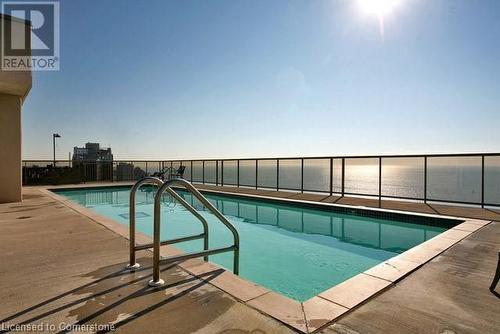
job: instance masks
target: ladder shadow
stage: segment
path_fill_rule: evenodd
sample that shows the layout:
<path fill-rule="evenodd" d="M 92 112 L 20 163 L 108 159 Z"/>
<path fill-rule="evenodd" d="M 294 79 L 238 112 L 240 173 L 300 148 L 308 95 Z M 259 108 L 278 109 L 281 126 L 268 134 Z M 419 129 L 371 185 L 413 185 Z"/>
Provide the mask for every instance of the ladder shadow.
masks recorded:
<path fill-rule="evenodd" d="M 16 313 L 3 319 L 0 319 L 0 323 L 5 323 L 40 308 L 63 298 L 71 295 L 77 293 L 82 290 L 93 286 L 97 284 L 106 280 L 118 277 L 126 274 L 130 274 L 132 272 L 122 269 L 120 269 L 88 283 L 75 288 L 56 296 L 34 305 Z M 146 266 L 148 267 L 143 267 L 136 270 L 133 272 L 136 273 L 151 269 L 153 266 Z M 0 331 L 0 333 L 4 333 L 4 331 Z M 126 265 L 124 263 L 123 267 Z"/>
<path fill-rule="evenodd" d="M 163 291 L 176 286 L 196 281 L 200 281 L 194 285 L 168 297 L 160 301 L 132 314 L 128 317 L 119 321 L 113 323 L 113 329 L 100 330 L 95 333 L 106 333 L 117 329 L 147 314 L 186 295 L 197 290 L 206 285 L 211 281 L 223 273 L 225 269 L 215 269 L 215 270 L 201 274 L 197 276 L 191 276 L 181 281 L 154 288 L 146 286 L 99 310 L 89 315 L 70 325 L 71 326 L 75 326 L 82 325 L 99 316 L 111 310 L 112 310 L 130 300 Z M 68 333 L 72 330 L 62 330 L 58 334 Z"/>
<path fill-rule="evenodd" d="M 77 294 L 84 294 L 87 296 L 62 304 L 64 305 L 55 306 L 46 311 L 15 324 L 16 325 L 26 325 L 73 307 L 83 303 L 90 303 L 92 307 L 96 307 L 91 303 L 99 298 L 103 298 L 122 289 L 127 289 L 138 284 L 145 284 L 143 287 L 83 318 L 78 320 L 74 325 L 82 324 L 132 299 L 139 297 L 147 296 L 156 292 L 183 285 L 199 280 L 201 282 L 182 291 L 178 294 L 173 295 L 159 303 L 152 305 L 115 324 L 115 328 L 131 321 L 188 293 L 197 289 L 206 284 L 211 280 L 221 274 L 225 270 L 219 269 L 202 275 L 194 276 L 188 275 L 175 282 L 170 283 L 158 288 L 152 288 L 147 286 L 147 282 L 150 278 L 150 275 L 143 275 L 137 278 L 133 277 L 125 282 L 120 282 L 126 279 L 128 275 L 140 273 L 150 270 L 152 266 L 147 266 L 138 269 L 132 272 L 122 269 L 116 270 L 90 282 L 34 305 L 12 315 L 0 320 L 0 323 L 6 323 L 41 308 L 45 307 L 66 297 Z M 101 275 L 100 273 L 109 271 L 110 267 L 106 267 L 85 275 L 93 277 Z M 161 272 L 163 273 L 176 267 L 176 263 L 161 268 Z M 179 271 L 171 274 L 170 276 L 175 276 L 185 272 Z M 126 264 L 112 265 L 112 268 L 119 266 L 123 268 Z M 9 327 L 0 333 L 5 333 L 10 332 Z M 61 333 L 66 333 L 71 330 L 62 330 Z M 202 278 L 202 276 L 210 276 L 207 278 Z M 12 322 L 8 325 L 15 325 Z M 115 282 L 116 278 L 119 282 Z"/>

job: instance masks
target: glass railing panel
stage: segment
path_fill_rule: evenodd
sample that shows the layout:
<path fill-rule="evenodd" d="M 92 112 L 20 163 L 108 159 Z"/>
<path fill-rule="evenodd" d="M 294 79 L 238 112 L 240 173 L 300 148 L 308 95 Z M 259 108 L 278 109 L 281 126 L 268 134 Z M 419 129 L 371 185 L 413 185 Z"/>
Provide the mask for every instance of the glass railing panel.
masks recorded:
<path fill-rule="evenodd" d="M 181 164 L 181 162 L 179 161 L 172 161 L 170 162 L 169 160 L 168 164 L 163 165 L 166 167 L 171 167 L 176 171 L 180 168 Z"/>
<path fill-rule="evenodd" d="M 201 161 L 193 161 L 192 164 L 192 182 L 202 183 L 203 181 L 203 162 Z"/>
<path fill-rule="evenodd" d="M 205 183 L 214 184 L 216 183 L 216 171 L 217 173 L 216 166 L 216 161 L 205 161 Z"/>
<path fill-rule="evenodd" d="M 269 188 L 277 188 L 277 160 L 258 160 L 258 187 Z"/>
<path fill-rule="evenodd" d="M 71 161 L 65 160 L 58 160 L 60 161 L 56 161 L 56 168 L 70 168 L 72 164 L 71 165 Z"/>
<path fill-rule="evenodd" d="M 193 180 L 192 179 L 192 176 L 191 161 L 182 161 L 181 164 L 183 166 L 185 166 L 184 174 L 184 178 L 189 181 Z"/>
<path fill-rule="evenodd" d="M 330 190 L 329 181 L 330 183 L 330 159 L 304 159 L 304 174 L 303 178 L 304 186 L 304 191 L 319 192 L 329 192 Z"/>
<path fill-rule="evenodd" d="M 470 157 L 428 157 L 427 185 L 427 198 L 431 200 L 455 201 L 473 203 L 481 203 L 481 157 L 472 156 Z"/>
<path fill-rule="evenodd" d="M 332 185 L 332 189 L 333 193 L 335 193 L 340 194 L 342 190 L 342 159 L 333 159 L 333 170 Z"/>
<path fill-rule="evenodd" d="M 161 163 L 156 161 L 148 161 L 147 164 L 147 169 L 146 171 L 147 175 L 151 176 L 154 175 L 158 175 L 161 169 Z"/>
<path fill-rule="evenodd" d="M 119 181 L 133 181 L 134 179 L 133 175 L 133 170 L 134 166 L 133 165 L 130 161 L 120 160 L 114 160 L 113 162 L 113 166 L 114 180 Z M 72 162 L 73 168 L 78 168 L 78 163 L 76 162 Z"/>
<path fill-rule="evenodd" d="M 301 180 L 302 174 L 301 169 L 302 167 L 300 159 L 279 159 L 279 188 L 282 189 L 297 190 L 301 190 Z"/>
<path fill-rule="evenodd" d="M 238 180 L 237 179 L 237 160 L 225 160 L 223 164 L 223 179 L 224 185 L 237 185 Z"/>
<path fill-rule="evenodd" d="M 24 185 L 60 184 L 77 183 L 81 182 L 83 180 L 80 176 L 80 168 L 79 164 L 76 168 L 72 168 L 72 162 L 67 160 L 56 161 L 54 169 L 54 162 L 49 160 L 41 160 L 35 161 L 22 161 L 22 181 Z"/>
<path fill-rule="evenodd" d="M 97 162 L 98 181 L 113 181 L 113 163 L 110 161 L 100 161 L 102 162 Z"/>
<path fill-rule="evenodd" d="M 147 176 L 147 172 L 146 163 L 145 161 L 134 161 L 130 163 L 133 165 L 133 178 L 134 180 L 138 180 L 146 176 Z"/>
<path fill-rule="evenodd" d="M 349 158 L 345 160 L 345 192 L 348 193 L 362 195 L 378 195 L 378 185 L 379 163 L 378 158 Z"/>
<path fill-rule="evenodd" d="M 493 205 L 500 205 L 500 156 L 486 156 L 485 159 L 485 168 L 484 183 L 485 187 L 484 192 L 484 199 L 485 203 Z"/>
<path fill-rule="evenodd" d="M 218 184 L 221 185 L 222 175 L 222 161 L 220 160 L 217 161 L 218 169 L 217 167 L 218 179 Z"/>
<path fill-rule="evenodd" d="M 382 196 L 405 197 L 403 198 L 424 199 L 424 177 L 425 173 L 424 168 L 424 157 L 412 157 L 410 158 L 382 158 Z"/>
<path fill-rule="evenodd" d="M 28 161 L 24 161 L 23 163 L 23 167 L 36 167 L 43 168 L 52 167 L 53 165 L 53 161 L 47 160 L 32 160 Z"/>
<path fill-rule="evenodd" d="M 244 186 L 255 187 L 256 183 L 256 161 L 254 160 L 240 160 L 240 186 Z"/>
<path fill-rule="evenodd" d="M 191 165 L 189 161 L 168 161 L 163 163 L 163 165 L 165 169 L 171 167 L 172 167 L 174 172 L 177 174 L 178 171 L 180 171 L 181 166 L 185 166 L 182 176 L 184 179 L 189 180 L 190 178 L 190 172 L 191 171 L 186 168 Z"/>

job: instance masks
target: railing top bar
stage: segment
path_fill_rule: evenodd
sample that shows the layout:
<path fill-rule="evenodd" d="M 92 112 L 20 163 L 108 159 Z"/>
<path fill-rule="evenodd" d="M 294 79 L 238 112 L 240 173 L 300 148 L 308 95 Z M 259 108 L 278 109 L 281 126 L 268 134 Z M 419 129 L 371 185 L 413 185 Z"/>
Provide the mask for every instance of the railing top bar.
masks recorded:
<path fill-rule="evenodd" d="M 419 154 L 397 155 L 356 155 L 322 156 L 310 156 L 288 157 L 273 157 L 251 158 L 230 158 L 216 159 L 212 158 L 206 159 L 194 159 L 170 160 L 176 162 L 197 161 L 234 161 L 241 160 L 239 161 L 272 160 L 287 160 L 310 159 L 343 159 L 341 158 L 350 159 L 373 158 L 412 158 L 435 157 L 466 157 L 495 156 L 500 156 L 500 153 L 488 152 L 490 153 L 465 153 L 443 154 Z"/>
<path fill-rule="evenodd" d="M 75 160 L 61 159 L 57 159 L 56 162 L 66 162 L 64 163 L 73 162 L 77 162 L 94 163 L 98 162 L 105 163 L 119 162 L 128 163 L 151 163 L 149 162 L 155 163 L 168 162 L 172 161 L 176 162 L 176 160 L 167 160 L 169 159 L 163 160 L 134 160 L 116 159 L 107 161 L 105 160 L 95 161 L 97 160 Z M 47 159 L 24 159 L 21 161 L 26 162 L 46 162 L 51 163 L 55 160 L 51 159 L 49 160 Z"/>
<path fill-rule="evenodd" d="M 333 156 L 312 156 L 290 157 L 275 157 L 253 158 L 231 158 L 217 159 L 213 158 L 205 159 L 180 159 L 182 160 L 175 159 L 171 160 L 167 159 L 161 160 L 134 160 L 118 159 L 111 161 L 98 161 L 103 163 L 110 162 L 121 163 L 119 162 L 128 163 L 141 163 L 151 162 L 155 163 L 168 162 L 183 162 L 222 161 L 234 161 L 241 160 L 239 161 L 272 160 L 279 160 L 318 159 L 352 159 L 375 158 L 403 158 L 446 157 L 470 157 L 493 156 L 500 156 L 500 153 L 488 152 L 490 153 L 465 153 L 443 154 L 420 154 L 398 155 L 355 155 Z M 54 160 L 42 159 L 24 159 L 23 162 L 42 162 L 53 163 Z M 94 163 L 97 161 L 91 160 L 81 160 L 77 162 L 85 162 Z M 68 160 L 60 159 L 55 162 L 73 162 L 72 160 Z"/>

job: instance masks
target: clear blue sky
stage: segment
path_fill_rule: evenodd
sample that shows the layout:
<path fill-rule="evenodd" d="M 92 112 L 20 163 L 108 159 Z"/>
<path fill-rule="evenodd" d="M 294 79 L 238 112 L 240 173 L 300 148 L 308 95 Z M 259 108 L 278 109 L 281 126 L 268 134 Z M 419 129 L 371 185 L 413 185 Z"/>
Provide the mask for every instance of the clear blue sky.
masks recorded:
<path fill-rule="evenodd" d="M 61 133 L 56 156 L 66 159 L 73 146 L 94 140 L 112 148 L 116 158 L 144 159 L 365 154 L 500 151 L 500 0 L 403 0 L 385 19 L 385 37 L 381 38 L 377 16 L 363 13 L 357 0 L 280 1 L 276 0 L 144 1 L 61 1 L 61 72 L 34 73 L 32 90 L 24 108 L 24 158 L 48 158 L 52 156 L 51 133 Z"/>

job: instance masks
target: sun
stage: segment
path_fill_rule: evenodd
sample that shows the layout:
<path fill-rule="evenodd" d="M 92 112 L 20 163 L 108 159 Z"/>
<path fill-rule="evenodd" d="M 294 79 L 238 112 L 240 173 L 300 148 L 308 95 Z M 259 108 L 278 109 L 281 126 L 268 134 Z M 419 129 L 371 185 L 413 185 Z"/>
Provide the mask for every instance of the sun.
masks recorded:
<path fill-rule="evenodd" d="M 367 14 L 376 15 L 380 17 L 391 12 L 400 2 L 400 0 L 358 0 L 361 10 Z"/>
<path fill-rule="evenodd" d="M 388 15 L 400 4 L 401 0 L 358 0 L 358 3 L 361 10 L 367 15 L 373 16 L 377 18 L 379 25 L 380 35 L 383 42 L 385 39 L 385 17 Z"/>

